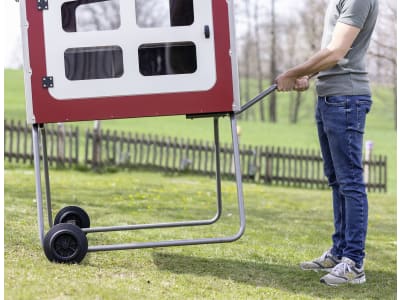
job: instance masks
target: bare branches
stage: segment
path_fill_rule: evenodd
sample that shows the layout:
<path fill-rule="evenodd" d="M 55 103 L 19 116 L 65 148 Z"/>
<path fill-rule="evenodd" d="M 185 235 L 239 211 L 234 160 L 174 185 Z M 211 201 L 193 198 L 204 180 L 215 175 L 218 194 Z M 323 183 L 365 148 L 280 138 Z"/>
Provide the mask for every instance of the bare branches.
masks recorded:
<path fill-rule="evenodd" d="M 377 53 L 373 51 L 369 51 L 368 54 L 375 57 L 379 59 L 382 59 L 387 61 L 394 65 L 397 65 L 397 59 L 394 57 L 389 57 L 385 55 L 378 53 Z"/>
<path fill-rule="evenodd" d="M 242 82 L 245 82 L 245 96 L 250 96 L 251 81 L 257 79 L 259 84 L 268 80 L 273 80 L 277 73 L 303 61 L 320 48 L 325 11 L 329 0 L 300 0 L 296 1 L 288 0 L 239 0 L 235 2 L 236 8 L 236 16 L 239 39 L 239 59 Z M 397 30 L 396 24 L 397 8 L 396 1 L 390 0 L 380 0 L 381 11 L 366 62 L 372 82 L 396 85 L 397 48 L 396 34 Z M 297 120 L 296 112 L 303 101 L 294 94 L 291 114 L 294 120 Z M 259 79 L 261 73 L 265 81 Z"/>

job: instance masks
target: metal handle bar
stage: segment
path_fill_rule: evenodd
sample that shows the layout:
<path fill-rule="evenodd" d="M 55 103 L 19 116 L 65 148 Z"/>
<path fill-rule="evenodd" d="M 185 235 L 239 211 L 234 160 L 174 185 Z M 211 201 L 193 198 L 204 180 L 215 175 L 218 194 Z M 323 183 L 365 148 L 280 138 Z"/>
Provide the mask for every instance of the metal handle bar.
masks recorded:
<path fill-rule="evenodd" d="M 239 111 L 235 112 L 236 115 L 238 115 L 242 113 L 255 104 L 260 101 L 273 92 L 277 89 L 277 84 L 274 84 L 269 87 L 269 88 L 265 90 L 257 96 L 251 100 L 249 101 L 244 105 L 243 105 Z"/>
<path fill-rule="evenodd" d="M 240 114 L 255 104 L 260 101 L 273 92 L 277 89 L 277 84 L 272 84 L 268 89 L 264 90 L 264 91 L 241 107 L 241 110 L 240 110 L 234 113 L 237 115 L 239 115 Z M 311 79 L 320 73 L 317 72 L 310 75 L 306 76 L 309 81 Z"/>

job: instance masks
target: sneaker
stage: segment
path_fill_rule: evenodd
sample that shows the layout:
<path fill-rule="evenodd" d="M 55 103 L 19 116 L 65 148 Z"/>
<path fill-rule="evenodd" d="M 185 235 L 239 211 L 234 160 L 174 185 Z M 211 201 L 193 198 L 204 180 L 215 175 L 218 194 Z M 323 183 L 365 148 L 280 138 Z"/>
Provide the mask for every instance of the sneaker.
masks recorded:
<path fill-rule="evenodd" d="M 328 250 L 322 254 L 322 256 L 312 261 L 304 262 L 300 264 L 300 268 L 303 270 L 326 271 L 329 272 L 331 271 L 333 267 L 340 263 L 340 259 L 332 255 L 331 250 L 330 248 L 329 250 Z"/>
<path fill-rule="evenodd" d="M 363 267 L 357 268 L 354 261 L 345 257 L 343 257 L 342 261 L 335 267 L 333 269 L 330 273 L 324 276 L 320 280 L 320 282 L 332 286 L 336 286 L 348 283 L 353 284 L 361 284 L 366 282 L 366 278 Z"/>

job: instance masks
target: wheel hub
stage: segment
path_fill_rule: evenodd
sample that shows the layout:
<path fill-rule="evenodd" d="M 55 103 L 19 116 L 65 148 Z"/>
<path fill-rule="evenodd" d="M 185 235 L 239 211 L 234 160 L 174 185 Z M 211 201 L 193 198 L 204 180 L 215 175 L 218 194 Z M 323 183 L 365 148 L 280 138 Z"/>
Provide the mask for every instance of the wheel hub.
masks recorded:
<path fill-rule="evenodd" d="M 61 235 L 55 239 L 54 244 L 54 249 L 57 255 L 62 256 L 60 257 L 68 258 L 72 257 L 76 254 L 78 249 L 78 245 L 76 239 L 72 236 L 68 234 L 63 234 Z"/>

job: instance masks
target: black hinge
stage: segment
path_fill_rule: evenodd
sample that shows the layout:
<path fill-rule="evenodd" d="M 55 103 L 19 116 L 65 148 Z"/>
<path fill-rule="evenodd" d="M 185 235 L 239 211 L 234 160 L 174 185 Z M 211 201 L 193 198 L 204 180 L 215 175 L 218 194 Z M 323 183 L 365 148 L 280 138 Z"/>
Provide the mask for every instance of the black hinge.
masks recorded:
<path fill-rule="evenodd" d="M 44 10 L 48 10 L 48 0 L 37 0 L 37 9 L 41 11 Z"/>
<path fill-rule="evenodd" d="M 50 88 L 54 87 L 53 77 L 51 76 L 44 76 L 46 77 L 42 77 L 42 87 L 45 88 Z"/>

